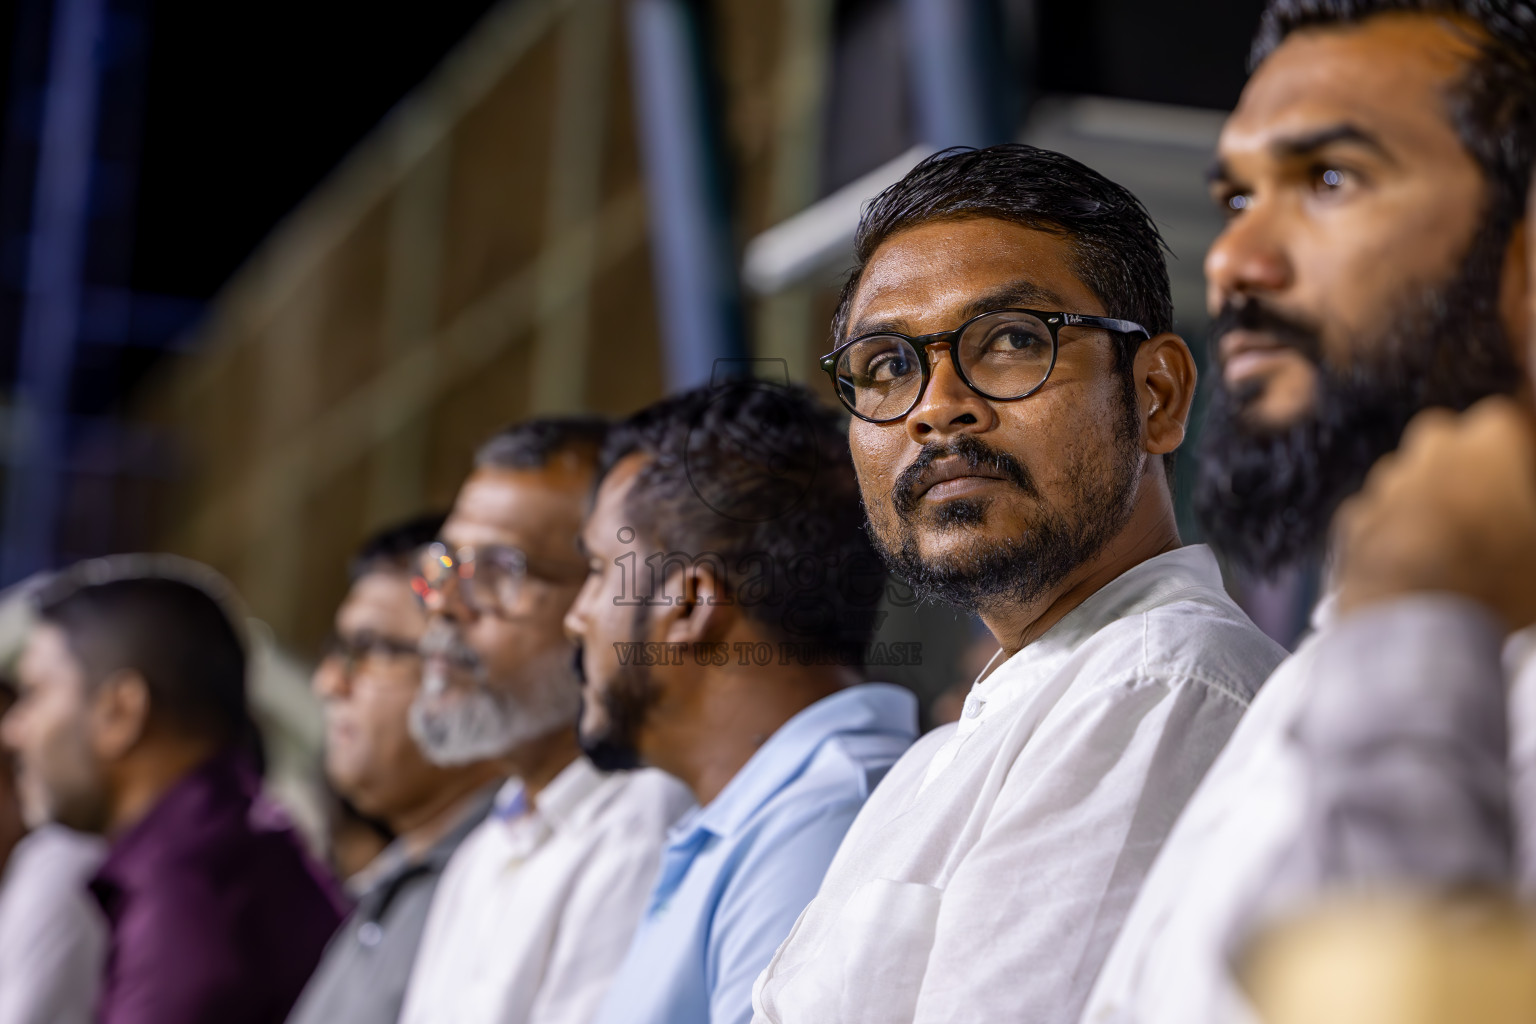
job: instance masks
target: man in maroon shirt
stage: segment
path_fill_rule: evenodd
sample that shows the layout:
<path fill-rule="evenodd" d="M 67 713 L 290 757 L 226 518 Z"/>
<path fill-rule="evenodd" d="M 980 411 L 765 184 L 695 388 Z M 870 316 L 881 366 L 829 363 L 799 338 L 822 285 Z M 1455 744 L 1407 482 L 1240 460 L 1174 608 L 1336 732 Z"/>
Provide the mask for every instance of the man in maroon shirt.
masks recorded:
<path fill-rule="evenodd" d="M 215 595 L 223 585 L 200 567 L 132 556 L 82 564 L 54 579 L 37 596 L 38 619 L 17 668 L 22 698 L 0 727 L 4 742 L 18 754 L 21 793 L 30 815 L 109 837 L 110 853 L 91 884 L 112 933 L 97 1019 L 104 1024 L 276 1024 L 282 1022 L 342 916 L 338 898 L 302 851 L 283 814 L 259 796 L 245 696 L 245 653 L 239 634 Z"/>

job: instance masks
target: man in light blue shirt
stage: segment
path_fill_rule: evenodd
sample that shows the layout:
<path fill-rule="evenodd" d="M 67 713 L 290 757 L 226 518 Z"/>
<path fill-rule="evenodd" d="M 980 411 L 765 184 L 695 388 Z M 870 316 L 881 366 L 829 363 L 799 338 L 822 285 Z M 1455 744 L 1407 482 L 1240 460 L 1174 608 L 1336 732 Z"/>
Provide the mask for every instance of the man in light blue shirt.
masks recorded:
<path fill-rule="evenodd" d="M 869 648 L 885 574 L 866 536 L 844 433 L 832 413 L 802 390 L 744 382 L 689 392 L 643 410 L 613 434 L 605 454 L 602 478 L 582 538 L 589 565 L 588 581 L 566 619 L 566 630 L 581 646 L 585 706 L 579 729 L 584 750 L 601 769 L 658 766 L 691 787 L 699 806 L 672 829 L 644 918 L 597 1018 L 599 1024 L 744 1024 L 751 1019 L 751 986 L 819 888 L 828 865 L 870 792 L 916 737 L 916 701 L 899 687 L 859 682 L 864 661 L 913 657 L 908 644 Z"/>

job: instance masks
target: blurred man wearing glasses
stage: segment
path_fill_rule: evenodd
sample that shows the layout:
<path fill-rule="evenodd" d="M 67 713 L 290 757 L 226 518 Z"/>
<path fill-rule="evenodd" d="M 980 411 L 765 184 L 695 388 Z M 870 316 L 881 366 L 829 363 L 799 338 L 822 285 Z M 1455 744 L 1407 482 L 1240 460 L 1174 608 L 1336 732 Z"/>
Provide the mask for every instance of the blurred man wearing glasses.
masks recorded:
<path fill-rule="evenodd" d="M 606 425 L 590 419 L 548 419 L 514 425 L 483 446 L 442 530 L 442 542 L 423 553 L 417 585 L 431 618 L 422 644 L 424 680 L 410 713 L 411 732 L 428 759 L 445 766 L 498 758 L 514 777 L 498 792 L 489 818 L 466 838 L 445 870 L 431 907 L 401 1018 L 405 1024 L 583 1024 L 592 1018 L 628 946 L 656 872 L 667 828 L 692 802 L 681 785 L 655 771 L 604 775 L 580 756 L 575 729 L 581 695 L 562 623 L 587 574 L 577 541 Z"/>
<path fill-rule="evenodd" d="M 1165 464 L 1183 440 L 1197 374 L 1188 347 L 1175 334 L 1160 236 L 1139 202 L 1122 188 L 1061 154 L 1014 145 L 937 154 L 873 200 L 858 228 L 855 267 L 833 322 L 834 350 L 824 361 L 837 395 L 853 415 L 848 436 L 873 538 L 893 571 L 923 593 L 978 613 L 1000 645 L 999 666 L 970 690 L 960 723 L 927 735 L 896 765 L 856 819 L 818 894 L 756 984 L 756 1019 L 780 1024 L 1013 1020 L 1044 1024 L 1074 1021 L 1125 912 L 1171 823 L 1238 721 L 1258 685 L 1284 654 L 1226 596 L 1214 557 L 1205 547 L 1180 545 Z"/>
<path fill-rule="evenodd" d="M 314 690 L 324 703 L 326 730 L 326 774 L 333 788 L 361 812 L 386 824 L 396 837 L 391 845 L 349 884 L 359 903 L 329 946 L 289 1019 L 290 1024 L 393 1024 L 398 1019 L 433 892 L 445 865 L 462 840 L 486 816 L 494 787 L 506 774 L 495 758 L 439 767 L 426 759 L 409 736 L 408 716 L 422 677 L 418 647 L 427 624 L 426 613 L 412 586 L 420 551 L 435 541 L 443 520 L 439 514 L 400 525 L 369 540 L 353 562 L 351 589 L 336 615 L 335 636 L 313 679 Z"/>

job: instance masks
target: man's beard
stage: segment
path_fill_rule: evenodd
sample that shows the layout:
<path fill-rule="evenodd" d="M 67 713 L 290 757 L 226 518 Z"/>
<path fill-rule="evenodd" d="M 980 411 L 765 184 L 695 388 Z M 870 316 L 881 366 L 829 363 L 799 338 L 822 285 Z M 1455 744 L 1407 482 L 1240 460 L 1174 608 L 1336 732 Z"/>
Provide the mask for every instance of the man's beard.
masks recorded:
<path fill-rule="evenodd" d="M 529 666 L 534 684 L 532 696 L 524 696 L 489 686 L 482 659 L 460 637 L 440 635 L 423 642 L 424 651 L 433 643 L 440 645 L 439 652 L 473 678 L 473 687 L 464 692 L 450 682 L 446 666 L 440 658 L 428 658 L 419 692 L 409 708 L 409 732 L 427 759 L 438 766 L 454 766 L 502 757 L 524 744 L 570 726 L 579 707 L 579 692 L 560 658 L 540 660 L 555 662 L 538 669 Z"/>
<path fill-rule="evenodd" d="M 1223 309 L 1211 331 L 1215 340 L 1236 326 L 1272 332 L 1315 364 L 1318 379 L 1313 408 L 1288 428 L 1268 428 L 1250 423 L 1243 414 L 1258 394 L 1258 386 L 1231 393 L 1218 375 L 1203 430 L 1194 500 L 1196 513 L 1209 541 L 1242 568 L 1265 576 L 1321 552 L 1337 507 L 1360 488 L 1375 461 L 1396 448 L 1409 421 L 1421 410 L 1437 406 L 1460 410 L 1489 395 L 1514 391 L 1519 375 L 1497 307 L 1507 233 L 1485 226 L 1474 240 L 1458 273 L 1440 289 L 1414 290 L 1378 336 L 1360 347 L 1361 359 L 1343 372 L 1324 363 L 1317 329 L 1290 320 L 1254 301 Z"/>
<path fill-rule="evenodd" d="M 633 663 L 621 666 L 599 696 L 607 723 L 601 732 L 590 734 L 583 730 L 577 732 L 581 749 L 595 767 L 603 771 L 632 770 L 643 766 L 638 745 L 639 732 L 658 695 L 649 666 Z M 637 605 L 629 641 L 638 645 L 645 640 L 644 622 L 648 611 L 645 605 Z M 581 650 L 576 655 L 577 676 L 585 681 Z"/>
<path fill-rule="evenodd" d="M 1140 432 L 1134 388 L 1127 374 L 1122 414 L 1116 423 L 1110 471 L 1090 464 L 1081 451 L 1065 476 L 1078 482 L 1071 500 L 1058 509 L 1045 504 L 1028 470 L 1010 455 L 969 434 L 961 434 L 949 443 L 926 446 L 892 486 L 889 510 L 880 525 L 870 516 L 867 531 L 890 571 L 907 583 L 920 599 L 944 601 L 969 612 L 1033 601 L 1061 583 L 1070 573 L 1096 556 L 1132 517 L 1142 461 L 1138 443 Z M 1022 494 L 1035 500 L 1037 519 L 1022 535 L 989 540 L 972 537 L 958 552 L 927 560 L 921 555 L 918 530 L 921 505 L 914 489 L 924 469 L 944 456 L 961 456 L 972 469 L 987 468 L 999 473 Z M 981 531 L 999 498 L 961 498 L 939 504 L 929 519 L 939 532 Z"/>

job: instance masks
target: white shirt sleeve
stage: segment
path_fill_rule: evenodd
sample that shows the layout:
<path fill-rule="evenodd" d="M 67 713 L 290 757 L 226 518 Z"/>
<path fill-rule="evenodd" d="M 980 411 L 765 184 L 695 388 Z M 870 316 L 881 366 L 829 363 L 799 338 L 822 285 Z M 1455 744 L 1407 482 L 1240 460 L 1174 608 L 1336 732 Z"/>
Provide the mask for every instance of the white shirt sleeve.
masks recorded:
<path fill-rule="evenodd" d="M 106 922 L 86 885 L 105 852 L 100 842 L 55 826 L 47 826 L 26 836 L 12 853 L 0 892 L 0 1024 L 92 1024 L 96 1001 L 107 941 Z"/>

